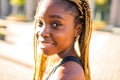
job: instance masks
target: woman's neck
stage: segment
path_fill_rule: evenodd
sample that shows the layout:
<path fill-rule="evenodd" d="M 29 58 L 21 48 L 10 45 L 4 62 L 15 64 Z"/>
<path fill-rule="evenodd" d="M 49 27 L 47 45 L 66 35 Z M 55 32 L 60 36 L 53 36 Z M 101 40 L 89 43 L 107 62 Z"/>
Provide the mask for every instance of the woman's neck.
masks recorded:
<path fill-rule="evenodd" d="M 67 49 L 66 50 L 61 52 L 61 53 L 56 54 L 52 56 L 51 57 L 51 58 L 54 63 L 58 63 L 63 59 L 68 56 L 77 56 L 75 51 L 73 47 Z"/>

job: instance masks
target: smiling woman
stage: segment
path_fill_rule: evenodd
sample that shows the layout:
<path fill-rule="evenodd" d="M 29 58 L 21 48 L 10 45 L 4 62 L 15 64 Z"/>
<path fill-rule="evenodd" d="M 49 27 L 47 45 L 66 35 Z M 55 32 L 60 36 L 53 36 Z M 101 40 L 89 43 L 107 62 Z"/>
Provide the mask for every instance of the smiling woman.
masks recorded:
<path fill-rule="evenodd" d="M 89 44 L 91 33 L 91 19 L 89 6 L 87 0 L 41 0 L 41 2 L 40 2 L 36 13 L 35 22 L 35 32 L 34 41 L 35 67 L 34 80 L 90 80 L 90 74 L 88 58 L 89 48 Z M 75 42 L 78 42 L 79 46 L 76 46 L 80 49 L 79 51 L 81 52 L 77 52 L 74 46 L 75 46 Z"/>

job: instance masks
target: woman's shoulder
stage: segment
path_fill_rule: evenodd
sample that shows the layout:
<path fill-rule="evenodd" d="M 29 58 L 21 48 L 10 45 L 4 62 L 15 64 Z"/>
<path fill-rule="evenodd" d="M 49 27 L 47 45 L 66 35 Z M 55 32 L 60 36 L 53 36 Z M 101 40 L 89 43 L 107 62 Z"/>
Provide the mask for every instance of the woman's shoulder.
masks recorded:
<path fill-rule="evenodd" d="M 59 67 L 58 68 L 55 73 L 55 75 L 57 79 L 55 80 L 85 80 L 83 68 L 77 63 L 73 61 L 69 61 L 63 64 Z"/>

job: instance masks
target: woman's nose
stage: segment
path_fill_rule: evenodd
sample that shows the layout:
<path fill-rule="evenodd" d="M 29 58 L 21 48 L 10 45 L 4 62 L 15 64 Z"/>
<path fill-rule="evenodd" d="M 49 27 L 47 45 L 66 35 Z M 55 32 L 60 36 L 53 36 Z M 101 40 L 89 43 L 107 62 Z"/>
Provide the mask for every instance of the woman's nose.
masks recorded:
<path fill-rule="evenodd" d="M 50 30 L 49 26 L 45 26 L 45 27 L 40 28 L 37 33 L 37 38 L 40 36 L 44 38 L 46 38 L 50 36 Z"/>

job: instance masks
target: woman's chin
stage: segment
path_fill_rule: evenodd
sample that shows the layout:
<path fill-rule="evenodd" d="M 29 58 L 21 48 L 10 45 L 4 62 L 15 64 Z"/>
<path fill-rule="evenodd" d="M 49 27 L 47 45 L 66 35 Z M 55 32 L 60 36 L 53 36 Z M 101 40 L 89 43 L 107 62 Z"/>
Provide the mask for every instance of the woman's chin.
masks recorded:
<path fill-rule="evenodd" d="M 42 49 L 41 47 L 40 51 L 41 53 L 47 56 L 50 56 L 54 54 L 55 53 L 51 53 L 53 52 L 46 49 Z"/>

